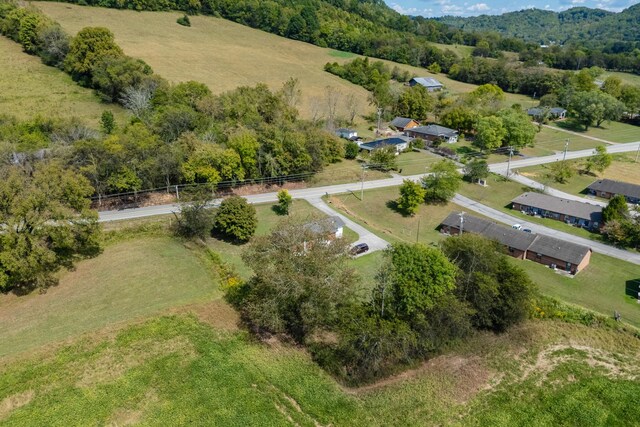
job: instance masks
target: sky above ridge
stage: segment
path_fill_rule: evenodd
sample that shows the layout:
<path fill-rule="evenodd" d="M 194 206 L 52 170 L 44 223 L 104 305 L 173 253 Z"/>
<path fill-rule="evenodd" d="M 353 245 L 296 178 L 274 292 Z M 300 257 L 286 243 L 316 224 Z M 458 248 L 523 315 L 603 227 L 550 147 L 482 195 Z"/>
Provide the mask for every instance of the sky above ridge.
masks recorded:
<path fill-rule="evenodd" d="M 598 8 L 618 12 L 638 2 L 638 0 L 526 0 L 522 2 L 515 2 L 511 0 L 384 0 L 390 7 L 403 14 L 412 15 L 421 15 L 427 17 L 437 17 L 446 15 L 463 16 L 475 16 L 485 14 L 493 15 L 530 8 L 535 8 L 554 11 L 562 11 L 574 7 L 581 7 Z"/>

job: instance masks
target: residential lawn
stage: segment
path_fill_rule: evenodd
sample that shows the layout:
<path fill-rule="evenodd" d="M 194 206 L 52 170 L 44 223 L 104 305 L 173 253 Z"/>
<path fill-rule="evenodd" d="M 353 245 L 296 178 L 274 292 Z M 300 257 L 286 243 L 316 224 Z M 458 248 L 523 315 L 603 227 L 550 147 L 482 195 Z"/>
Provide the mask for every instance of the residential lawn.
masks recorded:
<path fill-rule="evenodd" d="M 413 217 L 407 217 L 396 211 L 391 207 L 399 195 L 398 186 L 364 191 L 364 199 L 363 203 L 355 195 L 347 194 L 331 196 L 326 200 L 331 201 L 331 206 L 389 242 L 398 242 L 415 243 L 416 239 L 423 244 L 434 244 L 444 237 L 436 229 L 444 218 L 451 212 L 460 211 L 460 207 L 452 203 L 444 205 L 422 205 L 417 215 Z"/>
<path fill-rule="evenodd" d="M 398 171 L 402 171 L 400 174 L 405 176 L 423 174 L 429 170 L 430 166 L 443 159 L 441 157 L 426 151 L 410 151 L 412 152 L 401 153 L 397 159 L 397 165 Z"/>
<path fill-rule="evenodd" d="M 631 153 L 627 154 L 614 154 L 612 165 L 601 174 L 596 175 L 582 174 L 576 174 L 565 183 L 558 183 L 548 177 L 549 169 L 548 165 L 543 165 L 525 168 L 518 170 L 520 174 L 527 177 L 550 186 L 557 189 L 568 193 L 585 196 L 587 187 L 596 180 L 606 178 L 640 185 L 640 163 L 634 162 L 635 154 Z M 571 163 L 578 169 L 582 168 L 583 161 L 572 161 Z"/>
<path fill-rule="evenodd" d="M 511 200 L 530 189 L 522 184 L 512 181 L 504 179 L 504 177 L 493 174 L 487 179 L 488 185 L 483 187 L 476 184 L 464 183 L 460 189 L 459 193 L 463 195 L 493 208 L 507 213 L 513 216 L 527 221 L 537 223 L 558 230 L 593 240 L 600 241 L 602 236 L 579 227 L 574 227 L 562 222 L 547 218 L 539 218 L 524 214 L 519 211 L 511 209 Z"/>
<path fill-rule="evenodd" d="M 347 117 L 346 98 L 354 95 L 358 108 L 357 122 L 363 122 L 362 116 L 372 113 L 374 109 L 368 102 L 368 94 L 365 89 L 324 71 L 325 63 L 335 61 L 341 63 L 353 60 L 354 55 L 284 38 L 222 19 L 206 16 L 192 16 L 190 28 L 176 24 L 177 12 L 142 12 L 77 6 L 64 3 L 46 2 L 34 3 L 73 35 L 85 26 L 104 26 L 113 31 L 117 42 L 128 55 L 145 60 L 156 72 L 172 82 L 194 80 L 207 84 L 215 94 L 245 86 L 263 82 L 277 90 L 290 77 L 299 78 L 302 97 L 299 107 L 302 117 L 307 118 L 325 114 L 327 86 L 335 88 L 341 96 L 337 115 Z M 417 76 L 435 77 L 445 85 L 446 90 L 453 94 L 469 92 L 478 86 L 455 81 L 442 74 L 433 75 L 423 68 L 413 67 L 388 61 L 383 61 L 391 67 L 396 66 Z M 538 104 L 534 99 L 521 95 L 507 94 L 507 105 L 518 102 L 525 108 Z M 455 46 L 447 46 L 455 51 Z"/>
<path fill-rule="evenodd" d="M 95 258 L 80 262 L 75 270 L 62 274 L 59 285 L 48 290 L 45 294 L 33 293 L 27 296 L 0 295 L 0 356 L 15 354 L 113 324 L 151 315 L 171 307 L 221 297 L 217 282 L 199 256 L 197 250 L 189 248 L 179 241 L 170 237 L 141 237 L 122 241 L 107 246 L 102 254 Z"/>
<path fill-rule="evenodd" d="M 90 125 L 97 126 L 101 115 L 104 110 L 109 110 L 115 113 L 117 120 L 124 121 L 126 116 L 124 110 L 115 105 L 103 104 L 98 97 L 92 90 L 82 87 L 72 81 L 71 77 L 58 69 L 44 65 L 39 58 L 23 52 L 21 45 L 0 35 L 0 114 L 7 114 L 23 120 L 31 119 L 37 116 L 65 118 L 78 117 Z"/>
<path fill-rule="evenodd" d="M 640 287 L 640 266 L 593 252 L 590 264 L 573 278 L 558 274 L 543 265 L 528 261 L 516 262 L 529 273 L 543 293 L 571 303 L 585 307 L 611 317 L 616 309 L 621 314 L 623 321 L 640 328 L 640 305 L 637 298 Z"/>
<path fill-rule="evenodd" d="M 591 127 L 586 131 L 584 131 L 584 127 L 570 119 L 553 122 L 552 125 L 562 129 L 580 133 L 580 134 L 598 138 L 613 142 L 623 143 L 640 141 L 640 127 L 625 123 L 617 122 L 605 122 L 599 127 Z"/>
<path fill-rule="evenodd" d="M 569 140 L 568 151 L 575 151 L 585 149 L 594 148 L 599 145 L 605 145 L 605 143 L 578 136 L 571 135 L 559 130 L 542 127 L 536 135 L 533 147 L 525 147 L 519 151 L 519 156 L 534 157 L 552 155 L 564 150 L 566 141 Z M 472 145 L 471 140 L 461 139 L 455 144 L 451 144 L 451 148 L 455 149 L 459 154 L 464 156 L 469 154 L 475 157 L 486 157 L 487 163 L 493 163 L 504 162 L 508 160 L 508 151 L 503 154 L 491 154 L 487 156 L 482 156 L 480 151 Z"/>
<path fill-rule="evenodd" d="M 345 159 L 340 162 L 331 164 L 327 166 L 320 172 L 314 175 L 308 182 L 309 186 L 322 186 L 358 182 L 362 180 L 363 173 L 362 168 L 363 162 L 355 159 L 351 160 Z M 364 173 L 364 180 L 373 180 L 389 178 L 391 174 L 371 169 L 366 169 Z"/>
<path fill-rule="evenodd" d="M 549 321 L 532 321 L 501 335 L 479 333 L 465 343 L 403 375 L 360 389 L 343 388 L 311 361 L 309 355 L 298 348 L 272 340 L 269 345 L 256 342 L 242 332 L 220 331 L 188 315 L 157 318 L 110 334 L 88 337 L 50 354 L 42 354 L 3 365 L 0 369 L 0 395 L 2 424 L 10 426 L 128 425 L 132 424 L 155 425 L 286 426 L 294 424 L 304 426 L 478 425 L 482 426 L 577 425 L 633 425 L 640 415 L 635 397 L 640 393 L 640 383 L 632 379 L 638 375 L 637 355 L 640 351 L 640 343 L 631 334 Z"/>

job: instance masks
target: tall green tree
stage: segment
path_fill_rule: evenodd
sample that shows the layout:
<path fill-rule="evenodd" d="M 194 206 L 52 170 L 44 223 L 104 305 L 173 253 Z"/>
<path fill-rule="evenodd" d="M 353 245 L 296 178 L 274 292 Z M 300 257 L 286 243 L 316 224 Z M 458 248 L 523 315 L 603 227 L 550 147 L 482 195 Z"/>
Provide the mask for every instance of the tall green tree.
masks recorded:
<path fill-rule="evenodd" d="M 473 182 L 478 182 L 479 180 L 487 178 L 489 176 L 490 172 L 488 164 L 485 160 L 479 159 L 475 159 L 468 162 L 465 166 L 463 170 L 464 176 L 468 181 Z"/>
<path fill-rule="evenodd" d="M 397 207 L 406 214 L 413 216 L 417 213 L 420 205 L 424 202 L 426 191 L 421 184 L 410 180 L 404 180 L 402 185 L 400 187 L 400 196 L 397 202 Z"/>
<path fill-rule="evenodd" d="M 503 121 L 500 117 L 494 116 L 488 116 L 480 118 L 478 121 L 476 137 L 473 144 L 484 150 L 492 151 L 502 146 L 503 141 L 507 135 L 507 131 L 504 126 Z"/>
<path fill-rule="evenodd" d="M 570 108 L 580 123 L 583 124 L 586 130 L 592 125 L 600 126 L 606 120 L 616 120 L 620 118 L 624 110 L 624 104 L 613 97 L 598 90 L 586 92 L 579 92 L 574 95 L 571 100 Z"/>
<path fill-rule="evenodd" d="M 498 114 L 502 121 L 506 134 L 503 139 L 503 145 L 514 146 L 512 147 L 521 148 L 533 145 L 537 131 L 536 127 L 532 124 L 531 120 L 525 112 L 519 109 L 510 108 L 506 108 L 499 111 Z"/>
<path fill-rule="evenodd" d="M 109 29 L 101 27 L 86 27 L 79 31 L 77 35 L 71 41 L 68 53 L 65 60 L 65 70 L 71 74 L 73 78 L 84 84 L 89 84 L 94 67 L 99 61 L 108 56 L 120 56 L 124 54 L 121 49 L 115 42 L 114 35 Z"/>
<path fill-rule="evenodd" d="M 0 234 L 0 292 L 15 291 L 23 294 L 37 288 L 43 289 L 57 282 L 56 273 L 63 268 L 69 269 L 80 259 L 97 255 L 100 251 L 99 238 L 100 229 L 96 212 L 90 209 L 90 197 L 93 193 L 92 187 L 84 177 L 64 168 L 58 163 L 39 163 L 32 175 L 20 167 L 7 167 L 0 169 L 0 223 L 2 227 Z"/>
<path fill-rule="evenodd" d="M 627 203 L 625 197 L 621 195 L 614 195 L 609 201 L 606 207 L 603 208 L 602 213 L 603 222 L 606 224 L 610 223 L 612 221 L 621 221 L 625 220 L 629 218 L 629 211 Z"/>
<path fill-rule="evenodd" d="M 585 162 L 584 171 L 591 174 L 594 170 L 600 173 L 604 172 L 611 164 L 613 159 L 611 154 L 608 153 L 605 146 L 600 145 L 595 148 L 595 154 L 587 159 Z"/>
<path fill-rule="evenodd" d="M 326 233 L 319 233 L 307 226 L 307 221 L 290 218 L 279 223 L 269 235 L 256 237 L 242 255 L 244 261 L 255 274 L 238 293 L 234 302 L 248 322 L 259 331 L 287 334 L 299 342 L 307 342 L 314 339 L 314 333 L 330 330 L 336 325 L 340 316 L 340 307 L 353 303 L 356 296 L 356 275 L 349 263 L 348 244 L 343 238 L 326 245 Z"/>
<path fill-rule="evenodd" d="M 213 231 L 226 237 L 241 241 L 248 241 L 255 233 L 258 221 L 255 207 L 247 202 L 245 198 L 238 196 L 232 196 L 223 200 L 215 215 L 213 227 Z"/>
<path fill-rule="evenodd" d="M 445 203 L 453 198 L 455 194 L 462 184 L 462 176 L 457 170 L 456 164 L 449 160 L 442 160 L 432 166 L 430 173 L 421 180 L 422 184 L 426 191 L 425 200 L 429 203 Z"/>
<path fill-rule="evenodd" d="M 398 116 L 413 118 L 419 120 L 424 120 L 429 112 L 433 111 L 435 105 L 435 101 L 431 96 L 426 88 L 420 85 L 416 85 L 403 91 L 397 100 L 394 112 Z"/>
<path fill-rule="evenodd" d="M 469 303 L 473 309 L 472 322 L 476 328 L 503 331 L 509 327 L 527 318 L 531 310 L 532 298 L 536 287 L 521 267 L 515 266 L 501 251 L 501 246 L 479 235 L 470 234 L 463 235 L 446 239 L 441 242 L 441 247 L 448 259 L 452 261 L 458 268 L 456 293 L 458 298 Z"/>

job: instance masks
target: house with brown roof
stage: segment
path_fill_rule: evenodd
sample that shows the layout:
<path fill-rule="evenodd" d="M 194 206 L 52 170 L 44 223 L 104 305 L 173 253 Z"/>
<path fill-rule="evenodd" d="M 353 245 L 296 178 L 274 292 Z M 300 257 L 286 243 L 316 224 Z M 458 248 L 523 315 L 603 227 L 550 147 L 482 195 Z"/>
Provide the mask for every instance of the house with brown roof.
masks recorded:
<path fill-rule="evenodd" d="M 589 229 L 598 229 L 603 225 L 602 220 L 602 206 L 557 197 L 535 192 L 526 192 L 511 201 L 512 209 L 531 215 L 554 219 L 572 225 L 583 227 Z"/>
<path fill-rule="evenodd" d="M 441 222 L 440 232 L 450 235 L 459 235 L 465 232 L 479 234 L 504 246 L 510 256 L 524 260 L 530 260 L 550 267 L 559 269 L 575 275 L 589 264 L 592 251 L 591 248 L 562 240 L 550 236 L 530 233 L 505 226 L 474 216 L 451 213 Z"/>
<path fill-rule="evenodd" d="M 396 128 L 398 131 L 403 132 L 407 129 L 414 128 L 420 126 L 420 123 L 414 119 L 401 117 L 395 117 L 389 124 L 389 126 Z"/>
<path fill-rule="evenodd" d="M 628 203 L 636 204 L 640 204 L 640 185 L 633 184 L 625 182 L 607 179 L 604 179 L 596 181 L 587 187 L 589 194 L 599 197 L 609 199 L 616 195 L 620 195 L 624 196 Z"/>

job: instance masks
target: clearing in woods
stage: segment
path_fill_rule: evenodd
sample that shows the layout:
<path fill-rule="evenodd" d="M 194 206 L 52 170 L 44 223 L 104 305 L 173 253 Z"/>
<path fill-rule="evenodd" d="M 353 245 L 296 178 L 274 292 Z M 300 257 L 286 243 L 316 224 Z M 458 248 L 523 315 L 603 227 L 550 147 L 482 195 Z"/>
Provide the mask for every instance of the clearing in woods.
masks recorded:
<path fill-rule="evenodd" d="M 56 68 L 44 65 L 38 57 L 23 52 L 21 45 L 0 35 L 0 114 L 8 114 L 26 120 L 38 115 L 46 117 L 55 117 L 66 118 L 75 116 L 85 120 L 92 125 L 98 125 L 101 114 L 104 110 L 112 110 L 117 117 L 123 119 L 125 114 L 124 110 L 117 106 L 102 103 L 92 90 L 78 86 L 67 74 Z"/>
<path fill-rule="evenodd" d="M 206 83 L 215 94 L 234 89 L 239 86 L 253 86 L 260 82 L 266 83 L 273 89 L 277 89 L 290 77 L 299 78 L 302 98 L 299 108 L 304 119 L 322 115 L 325 109 L 327 86 L 335 88 L 341 97 L 338 107 L 339 114 L 346 116 L 346 98 L 353 95 L 360 114 L 374 111 L 367 101 L 368 94 L 365 89 L 324 71 L 323 67 L 328 62 L 344 63 L 353 59 L 355 55 L 288 39 L 222 19 L 206 16 L 191 16 L 191 27 L 180 26 L 175 21 L 180 15 L 176 12 L 140 12 L 92 7 L 86 7 L 54 2 L 34 2 L 38 7 L 63 26 L 65 30 L 72 34 L 87 26 L 103 26 L 109 28 L 126 54 L 145 60 L 157 73 L 173 82 L 193 80 Z M 439 73 L 436 77 L 453 93 L 469 92 L 478 86 L 454 81 Z M 521 95 L 506 94 L 508 102 L 519 102 L 525 107 L 534 105 L 536 101 Z M 392 66 L 397 66 L 419 76 L 433 76 L 424 69 L 383 61 Z"/>

